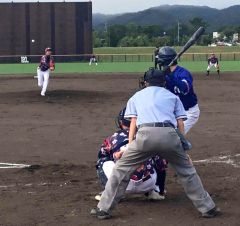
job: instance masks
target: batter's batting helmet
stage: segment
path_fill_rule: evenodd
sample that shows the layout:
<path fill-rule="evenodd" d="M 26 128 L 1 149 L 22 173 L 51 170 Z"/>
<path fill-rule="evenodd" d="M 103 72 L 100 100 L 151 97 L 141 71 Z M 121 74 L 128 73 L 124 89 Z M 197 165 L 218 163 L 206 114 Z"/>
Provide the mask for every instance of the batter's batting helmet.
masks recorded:
<path fill-rule="evenodd" d="M 126 107 L 124 107 L 119 113 L 119 114 L 116 119 L 115 122 L 117 126 L 117 127 L 122 129 L 122 125 L 129 127 L 130 127 L 130 122 L 129 120 L 124 118 L 125 113 L 126 109 Z"/>
<path fill-rule="evenodd" d="M 159 59 L 158 57 L 158 62 L 160 65 L 161 66 L 168 66 L 176 56 L 177 54 L 174 48 L 168 46 L 164 46 L 166 47 L 162 47 L 159 51 L 159 55 L 158 53 Z M 174 63 L 177 64 L 177 61 Z"/>

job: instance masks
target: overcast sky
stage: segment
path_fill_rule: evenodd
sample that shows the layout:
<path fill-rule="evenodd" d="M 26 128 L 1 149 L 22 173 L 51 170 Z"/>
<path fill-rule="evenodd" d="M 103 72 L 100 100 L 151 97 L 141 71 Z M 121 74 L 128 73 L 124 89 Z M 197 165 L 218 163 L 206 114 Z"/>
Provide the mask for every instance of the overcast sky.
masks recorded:
<path fill-rule="evenodd" d="M 93 11 L 94 13 L 98 12 L 108 14 L 113 14 L 127 12 L 134 12 L 146 9 L 152 7 L 161 5 L 166 4 L 175 5 L 173 4 L 184 5 L 202 5 L 220 9 L 228 7 L 234 5 L 240 5 L 240 0 L 186 0 L 92 0 L 93 4 Z M 15 2 L 37 2 L 37 0 L 12 0 Z M 64 0 L 67 2 L 81 1 L 83 0 Z M 63 2 L 63 0 L 53 0 L 50 2 Z M 0 2 L 12 2 L 9 0 L 0 0 Z M 47 1 L 51 1 L 49 0 L 39 0 L 39 2 Z M 87 1 L 89 0 L 84 0 Z"/>

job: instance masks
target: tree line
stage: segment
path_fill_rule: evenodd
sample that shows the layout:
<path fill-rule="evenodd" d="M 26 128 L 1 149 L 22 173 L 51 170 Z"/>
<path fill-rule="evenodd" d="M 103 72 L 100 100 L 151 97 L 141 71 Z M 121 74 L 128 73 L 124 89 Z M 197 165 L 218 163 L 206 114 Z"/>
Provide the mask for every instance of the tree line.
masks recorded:
<path fill-rule="evenodd" d="M 111 25 L 109 26 L 106 24 L 104 29 L 100 30 L 93 30 L 93 41 L 94 47 L 123 47 L 154 46 L 162 46 L 166 45 L 175 46 L 179 45 L 180 46 L 184 45 L 194 32 L 201 26 L 208 28 L 208 23 L 201 18 L 196 17 L 186 23 L 177 23 L 171 27 L 166 29 L 162 26 L 158 25 L 139 25 L 132 23 L 125 25 Z M 220 35 L 221 33 L 220 39 L 227 39 L 231 40 L 232 35 L 237 32 L 240 33 L 240 27 L 232 26 L 226 26 L 219 29 Z M 212 37 L 212 33 L 208 33 L 206 32 L 196 44 L 205 46 L 210 44 L 214 41 Z"/>

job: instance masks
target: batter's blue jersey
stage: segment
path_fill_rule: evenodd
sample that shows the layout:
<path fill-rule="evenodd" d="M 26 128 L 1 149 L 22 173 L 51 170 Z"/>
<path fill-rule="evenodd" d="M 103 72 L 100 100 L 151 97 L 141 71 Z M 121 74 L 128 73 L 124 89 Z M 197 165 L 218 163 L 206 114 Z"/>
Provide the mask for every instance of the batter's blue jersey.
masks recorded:
<path fill-rule="evenodd" d="M 186 111 L 190 108 L 195 106 L 198 102 L 197 96 L 194 91 L 193 84 L 193 79 L 191 73 L 187 70 L 182 67 L 178 66 L 177 66 L 174 72 L 171 73 L 166 76 L 166 88 L 173 93 L 178 96 L 182 102 L 184 107 Z"/>

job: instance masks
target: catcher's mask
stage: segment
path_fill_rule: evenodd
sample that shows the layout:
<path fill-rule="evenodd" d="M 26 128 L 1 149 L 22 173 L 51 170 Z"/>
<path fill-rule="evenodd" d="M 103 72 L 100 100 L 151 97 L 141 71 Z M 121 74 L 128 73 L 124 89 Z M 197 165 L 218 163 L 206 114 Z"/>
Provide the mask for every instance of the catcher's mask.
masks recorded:
<path fill-rule="evenodd" d="M 139 78 L 139 88 L 141 89 L 146 88 L 146 85 L 148 82 L 149 86 L 154 86 L 165 87 L 165 75 L 163 71 L 154 68 L 150 68 L 146 73 L 145 71 L 144 77 Z"/>
<path fill-rule="evenodd" d="M 130 122 L 129 120 L 124 118 L 125 113 L 126 109 L 126 107 L 125 107 L 118 113 L 120 114 L 116 117 L 115 122 L 116 126 L 121 129 L 122 129 L 122 125 L 127 126 L 125 127 L 130 127 Z"/>
<path fill-rule="evenodd" d="M 174 48 L 168 46 L 164 46 L 166 47 L 162 47 L 159 51 L 158 56 L 158 62 L 161 67 L 167 67 L 174 59 L 177 55 L 177 54 Z M 174 64 L 177 64 L 177 61 L 175 61 Z"/>

